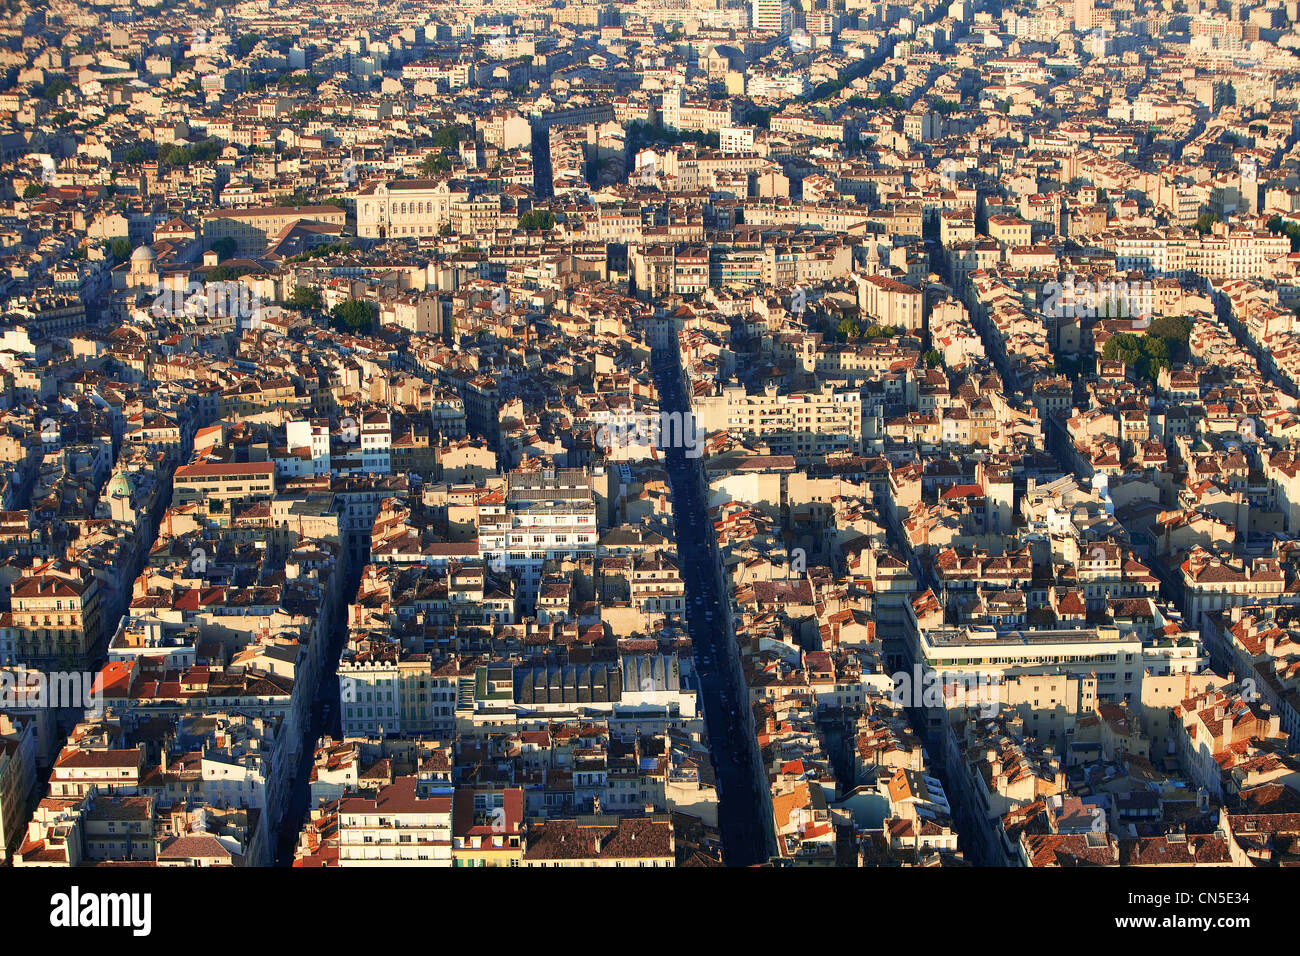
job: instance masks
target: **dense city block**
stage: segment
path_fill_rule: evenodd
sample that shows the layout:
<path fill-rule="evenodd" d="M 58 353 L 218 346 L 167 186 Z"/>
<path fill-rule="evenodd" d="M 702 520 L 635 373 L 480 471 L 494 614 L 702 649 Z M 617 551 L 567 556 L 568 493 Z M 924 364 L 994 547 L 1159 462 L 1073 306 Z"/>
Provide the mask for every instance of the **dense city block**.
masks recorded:
<path fill-rule="evenodd" d="M 1300 8 L 1298 0 L 632 0 L 302 3 L 298 0 L 0 0 L 0 862 L 7 867 L 1276 867 L 1300 864 Z M 76 886 L 57 907 L 81 913 Z"/>

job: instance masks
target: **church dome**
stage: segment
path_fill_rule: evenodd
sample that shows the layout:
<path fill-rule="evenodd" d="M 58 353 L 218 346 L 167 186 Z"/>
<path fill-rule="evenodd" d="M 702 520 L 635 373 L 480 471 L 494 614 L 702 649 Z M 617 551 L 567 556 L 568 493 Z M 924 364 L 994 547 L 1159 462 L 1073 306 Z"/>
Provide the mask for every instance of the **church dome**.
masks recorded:
<path fill-rule="evenodd" d="M 123 497 L 130 498 L 133 492 L 133 485 L 129 477 L 124 473 L 118 473 L 111 478 L 107 485 L 106 490 L 107 495 L 111 497 Z"/>

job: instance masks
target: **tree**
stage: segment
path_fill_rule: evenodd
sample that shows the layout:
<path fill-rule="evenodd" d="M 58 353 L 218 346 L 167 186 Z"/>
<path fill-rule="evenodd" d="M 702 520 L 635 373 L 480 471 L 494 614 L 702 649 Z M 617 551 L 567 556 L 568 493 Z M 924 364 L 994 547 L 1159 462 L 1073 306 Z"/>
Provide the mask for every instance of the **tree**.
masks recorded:
<path fill-rule="evenodd" d="M 553 212 L 546 210 L 529 210 L 518 218 L 518 228 L 525 230 L 537 230 L 548 231 L 554 228 L 556 224 L 556 218 Z"/>
<path fill-rule="evenodd" d="M 41 98 L 49 102 L 54 102 L 61 94 L 70 90 L 74 87 L 68 80 L 61 78 L 55 78 L 45 85 L 39 94 Z"/>
<path fill-rule="evenodd" d="M 245 57 L 264 39 L 261 35 L 254 33 L 247 33 L 239 37 L 237 41 L 238 52 L 240 57 Z"/>
<path fill-rule="evenodd" d="M 454 236 L 455 233 L 450 223 L 445 223 L 439 228 L 438 235 L 441 237 L 445 238 Z"/>
<path fill-rule="evenodd" d="M 1280 215 L 1275 215 L 1268 221 L 1267 226 L 1273 234 L 1286 234 L 1290 240 L 1292 252 L 1300 251 L 1300 223 L 1284 221 Z"/>
<path fill-rule="evenodd" d="M 837 327 L 837 333 L 846 339 L 850 339 L 858 337 L 861 333 L 860 328 L 857 322 L 848 318 L 841 320 Z"/>
<path fill-rule="evenodd" d="M 214 241 L 211 245 L 211 250 L 217 253 L 219 262 L 230 258 L 235 255 L 237 248 L 237 243 L 233 238 L 227 237 L 223 237 Z"/>
<path fill-rule="evenodd" d="M 110 245 L 110 252 L 116 261 L 124 261 L 131 255 L 133 246 L 127 238 L 119 238 L 113 240 Z"/>
<path fill-rule="evenodd" d="M 313 309 L 323 309 L 323 299 L 319 291 L 308 286 L 296 285 L 286 302 L 286 307 L 302 312 Z"/>
<path fill-rule="evenodd" d="M 1168 339 L 1147 335 L 1143 340 L 1142 347 L 1144 355 L 1147 360 L 1147 371 L 1154 374 L 1158 374 L 1159 370 L 1172 367 Z"/>
<path fill-rule="evenodd" d="M 1211 212 L 1207 212 L 1198 217 L 1195 224 L 1195 228 L 1202 234 L 1209 233 L 1215 224 L 1221 221 L 1219 216 Z"/>
<path fill-rule="evenodd" d="M 1103 358 L 1109 361 L 1120 360 L 1126 365 L 1134 364 L 1142 354 L 1141 343 L 1138 337 L 1132 333 L 1120 333 L 1107 338 L 1102 350 Z"/>
<path fill-rule="evenodd" d="M 1179 319 L 1165 325 L 1164 331 L 1155 331 L 1155 324 L 1142 337 L 1132 333 L 1120 333 L 1107 339 L 1102 350 L 1102 358 L 1111 361 L 1120 361 L 1140 378 L 1155 382 L 1161 370 L 1172 368 L 1174 349 L 1185 348 L 1186 339 L 1179 340 L 1169 329 L 1177 330 L 1177 320 L 1186 323 L 1187 319 Z"/>
<path fill-rule="evenodd" d="M 287 259 L 286 263 L 304 262 L 312 259 L 325 258 L 335 255 L 346 254 L 351 251 L 351 244 L 345 240 L 336 242 L 319 244 Z"/>
<path fill-rule="evenodd" d="M 932 368 L 939 366 L 942 360 L 941 354 L 937 350 L 932 348 L 926 351 L 923 356 L 924 361 L 927 366 Z"/>
<path fill-rule="evenodd" d="M 26 186 L 22 195 L 22 199 L 31 199 L 43 194 L 45 186 L 33 183 Z"/>
<path fill-rule="evenodd" d="M 183 146 L 172 144 L 159 149 L 157 158 L 160 164 L 185 167 L 195 162 L 209 162 L 214 160 L 220 155 L 221 149 L 220 143 L 214 139 L 208 139 L 191 145 Z"/>
<path fill-rule="evenodd" d="M 1153 320 L 1147 330 L 1148 335 L 1162 338 L 1170 341 L 1171 345 L 1176 344 L 1185 347 L 1190 337 L 1193 323 L 1185 317 L 1179 316 L 1163 315 Z"/>
<path fill-rule="evenodd" d="M 315 74 L 310 72 L 301 71 L 296 73 L 285 75 L 276 80 L 276 85 L 288 87 L 297 86 L 314 87 L 319 84 L 319 78 Z"/>
<path fill-rule="evenodd" d="M 338 327 L 350 331 L 369 330 L 375 321 L 376 313 L 373 305 L 366 301 L 350 299 L 335 306 L 331 311 L 331 315 Z"/>
<path fill-rule="evenodd" d="M 454 126 L 449 126 L 441 128 L 434 138 L 434 145 L 441 149 L 455 149 L 459 147 L 460 141 L 460 134 L 458 128 Z"/>
<path fill-rule="evenodd" d="M 451 168 L 450 160 L 446 156 L 439 153 L 429 153 L 423 159 L 420 167 L 423 174 L 428 175 L 434 175 L 438 173 L 449 172 Z"/>

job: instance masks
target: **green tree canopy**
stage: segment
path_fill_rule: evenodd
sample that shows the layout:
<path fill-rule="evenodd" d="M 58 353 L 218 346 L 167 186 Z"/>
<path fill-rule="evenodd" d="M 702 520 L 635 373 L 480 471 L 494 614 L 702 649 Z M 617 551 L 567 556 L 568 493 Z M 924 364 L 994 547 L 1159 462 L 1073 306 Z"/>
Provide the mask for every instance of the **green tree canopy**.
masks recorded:
<path fill-rule="evenodd" d="M 426 175 L 434 175 L 440 173 L 449 172 L 451 168 L 451 163 L 448 157 L 439 153 L 429 153 L 423 159 L 421 165 L 421 172 Z"/>
<path fill-rule="evenodd" d="M 353 250 L 349 241 L 341 240 L 336 242 L 324 243 L 314 246 L 285 260 L 289 263 L 301 262 L 313 259 L 329 257 L 338 254 L 345 254 Z"/>
<path fill-rule="evenodd" d="M 454 126 L 447 126 L 440 129 L 434 137 L 434 145 L 442 149 L 455 149 L 459 147 L 460 141 L 460 133 L 458 128 Z"/>
<path fill-rule="evenodd" d="M 1157 379 L 1161 370 L 1173 368 L 1174 360 L 1185 355 L 1191 324 L 1185 317 L 1163 316 L 1153 322 L 1142 335 L 1129 332 L 1114 335 L 1107 339 L 1102 349 L 1102 357 L 1109 361 L 1117 360 L 1133 370 L 1138 377 L 1153 381 Z"/>
<path fill-rule="evenodd" d="M 351 299 L 334 306 L 330 313 L 338 327 L 348 331 L 370 330 L 377 315 L 374 306 L 370 302 Z"/>
<path fill-rule="evenodd" d="M 323 307 L 323 300 L 319 291 L 308 286 L 296 285 L 285 303 L 288 308 L 301 312 L 311 309 L 319 309 Z"/>
<path fill-rule="evenodd" d="M 556 218 L 553 212 L 546 210 L 529 210 L 518 218 L 518 228 L 526 230 L 538 230 L 547 231 L 554 228 L 556 224 Z"/>
<path fill-rule="evenodd" d="M 208 139 L 191 145 L 180 145 L 172 144 L 159 148 L 157 157 L 160 164 L 184 167 L 196 162 L 210 162 L 216 159 L 222 150 L 219 142 L 213 139 Z"/>
<path fill-rule="evenodd" d="M 1300 251 L 1300 223 L 1290 222 L 1285 221 L 1280 215 L 1275 215 L 1268 222 L 1268 228 L 1274 234 L 1286 234 L 1290 240 L 1292 252 Z"/>

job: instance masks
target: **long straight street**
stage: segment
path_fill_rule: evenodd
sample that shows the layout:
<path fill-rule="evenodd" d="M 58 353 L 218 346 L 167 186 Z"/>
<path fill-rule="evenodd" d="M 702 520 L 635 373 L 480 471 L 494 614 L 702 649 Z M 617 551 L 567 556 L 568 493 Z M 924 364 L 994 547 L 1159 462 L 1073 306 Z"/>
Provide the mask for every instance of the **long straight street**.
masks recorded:
<path fill-rule="evenodd" d="M 678 552 L 686 585 L 688 626 L 696 651 L 696 664 L 717 778 L 725 862 L 733 866 L 764 862 L 768 857 L 760 808 L 766 804 L 766 785 L 760 774 L 750 711 L 735 644 L 731 637 L 720 579 L 719 557 L 707 514 L 700 459 L 689 457 L 678 442 L 666 450 Z M 663 411 L 688 414 L 681 384 L 681 371 L 676 351 L 656 350 L 653 369 Z"/>

